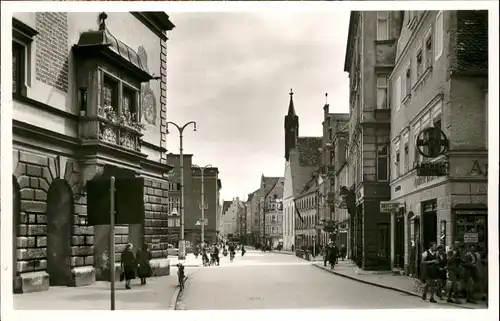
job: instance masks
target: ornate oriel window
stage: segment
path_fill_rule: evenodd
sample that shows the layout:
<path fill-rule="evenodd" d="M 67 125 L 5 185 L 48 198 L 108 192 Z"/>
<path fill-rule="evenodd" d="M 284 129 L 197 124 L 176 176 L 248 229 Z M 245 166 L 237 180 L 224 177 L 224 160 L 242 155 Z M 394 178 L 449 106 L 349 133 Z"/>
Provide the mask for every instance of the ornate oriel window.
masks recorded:
<path fill-rule="evenodd" d="M 143 64 L 137 52 L 113 36 L 106 27 L 105 21 L 108 16 L 102 12 L 99 16 L 100 21 L 99 30 L 95 31 L 88 31 L 81 34 L 78 42 L 73 48 L 76 58 L 77 88 L 85 89 L 86 95 L 85 108 L 81 104 L 80 114 L 81 118 L 80 137 L 85 145 L 109 145 L 135 151 L 140 153 L 142 132 L 144 126 L 140 121 L 140 89 L 142 84 L 148 82 L 154 78 Z"/>

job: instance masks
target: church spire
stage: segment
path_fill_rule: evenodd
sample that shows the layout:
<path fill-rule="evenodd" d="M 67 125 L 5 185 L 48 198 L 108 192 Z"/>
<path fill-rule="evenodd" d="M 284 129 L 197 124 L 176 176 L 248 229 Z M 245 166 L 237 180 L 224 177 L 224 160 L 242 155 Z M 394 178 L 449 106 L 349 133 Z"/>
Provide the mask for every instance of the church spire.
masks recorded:
<path fill-rule="evenodd" d="M 289 116 L 294 116 L 296 115 L 295 112 L 293 98 L 293 94 L 294 94 L 292 89 L 290 89 L 290 94 L 289 92 L 290 98 L 288 113 Z"/>
<path fill-rule="evenodd" d="M 290 100 L 289 104 L 288 113 L 285 117 L 285 122 L 284 126 L 285 132 L 285 157 L 287 161 L 289 160 L 290 150 L 296 148 L 297 141 L 299 129 L 299 118 L 295 112 L 293 98 L 293 91 L 291 88 L 290 93 Z"/>

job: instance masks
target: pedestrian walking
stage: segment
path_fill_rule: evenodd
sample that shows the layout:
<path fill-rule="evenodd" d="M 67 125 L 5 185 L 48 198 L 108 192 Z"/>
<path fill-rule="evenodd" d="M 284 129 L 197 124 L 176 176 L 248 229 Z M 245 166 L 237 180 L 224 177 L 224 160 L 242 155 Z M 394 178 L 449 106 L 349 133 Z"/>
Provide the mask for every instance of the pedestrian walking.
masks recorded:
<path fill-rule="evenodd" d="M 150 251 L 149 250 L 148 245 L 145 241 L 140 249 L 138 249 L 136 257 L 138 265 L 138 277 L 139 277 L 141 281 L 141 285 L 145 285 L 147 283 L 146 279 L 152 276 L 152 270 L 150 264 L 150 260 L 152 259 L 152 255 Z"/>
<path fill-rule="evenodd" d="M 322 252 L 324 264 L 325 268 L 327 266 L 328 258 L 328 246 L 329 245 L 325 244 L 322 249 Z"/>
<path fill-rule="evenodd" d="M 447 282 L 447 272 L 446 268 L 447 264 L 447 257 L 444 246 L 440 245 L 437 248 L 437 256 L 438 262 L 437 267 L 438 271 L 437 272 L 438 276 L 437 283 L 437 295 L 441 301 L 442 300 L 443 300 L 444 289 L 445 289 Z"/>
<path fill-rule="evenodd" d="M 333 242 L 329 244 L 328 253 L 328 259 L 330 264 L 330 268 L 333 269 L 337 261 L 337 249 Z"/>
<path fill-rule="evenodd" d="M 409 276 L 411 277 L 415 277 L 416 273 L 416 250 L 415 241 L 412 240 L 411 243 L 409 251 Z"/>
<path fill-rule="evenodd" d="M 474 254 L 475 248 L 474 246 L 469 246 L 462 262 L 463 268 L 464 266 L 464 271 L 463 275 L 466 295 L 466 302 L 471 303 L 476 303 L 475 299 L 475 293 L 474 282 L 477 278 L 476 276 L 477 268 L 477 260 Z"/>
<path fill-rule="evenodd" d="M 132 279 L 135 279 L 136 267 L 137 267 L 135 255 L 132 251 L 133 246 L 129 242 L 125 247 L 121 254 L 121 272 L 125 281 L 125 288 L 130 290 L 130 283 Z"/>
<path fill-rule="evenodd" d="M 450 286 L 448 290 L 447 301 L 449 303 L 460 303 L 458 300 L 458 292 L 459 272 L 459 268 L 461 259 L 460 254 L 458 250 L 459 243 L 455 241 L 455 243 L 450 249 L 447 254 L 447 278 L 450 283 Z"/>
<path fill-rule="evenodd" d="M 427 297 L 427 293 L 430 292 L 430 298 L 429 300 L 432 304 L 437 302 L 434 297 L 436 291 L 438 275 L 438 266 L 439 262 L 437 256 L 437 248 L 436 243 L 432 243 L 429 249 L 424 252 L 422 256 L 422 260 L 424 279 L 425 283 L 422 296 L 422 300 L 426 301 Z"/>

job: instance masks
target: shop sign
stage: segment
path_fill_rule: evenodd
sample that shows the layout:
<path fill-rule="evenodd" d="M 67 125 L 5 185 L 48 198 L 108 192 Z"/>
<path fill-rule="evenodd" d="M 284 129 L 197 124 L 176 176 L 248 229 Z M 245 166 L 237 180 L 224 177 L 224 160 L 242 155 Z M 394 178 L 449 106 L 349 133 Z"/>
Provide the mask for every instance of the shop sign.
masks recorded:
<path fill-rule="evenodd" d="M 383 213 L 395 213 L 399 212 L 400 203 L 399 202 L 381 201 L 380 204 L 380 212 Z"/>
<path fill-rule="evenodd" d="M 444 176 L 448 175 L 449 171 L 449 165 L 448 161 L 437 161 L 439 162 L 426 163 L 422 163 L 418 162 L 415 167 L 417 171 L 417 176 L 420 177 L 424 177 L 431 176 L 435 177 L 440 176 Z"/>
<path fill-rule="evenodd" d="M 464 236 L 464 243 L 478 243 L 478 233 L 465 233 Z"/>
<path fill-rule="evenodd" d="M 417 187 L 421 185 L 432 181 L 438 177 L 436 176 L 417 176 L 414 181 L 414 187 Z"/>
<path fill-rule="evenodd" d="M 472 165 L 468 173 L 468 176 L 482 176 L 487 177 L 488 175 L 488 164 L 486 164 L 482 166 L 481 165 L 478 160 L 474 160 Z"/>

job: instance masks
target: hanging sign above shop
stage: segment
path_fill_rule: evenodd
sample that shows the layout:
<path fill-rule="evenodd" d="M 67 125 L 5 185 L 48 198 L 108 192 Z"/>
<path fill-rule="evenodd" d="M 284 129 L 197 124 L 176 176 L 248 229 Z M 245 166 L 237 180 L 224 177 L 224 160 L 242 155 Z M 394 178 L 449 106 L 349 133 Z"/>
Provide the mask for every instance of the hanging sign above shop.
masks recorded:
<path fill-rule="evenodd" d="M 465 233 L 464 236 L 464 243 L 478 243 L 478 233 Z"/>
<path fill-rule="evenodd" d="M 416 144 L 418 153 L 427 158 L 433 159 L 446 154 L 448 147 L 448 140 L 441 128 L 431 127 L 421 131 L 417 137 Z M 417 176 L 446 176 L 449 172 L 449 164 L 447 160 L 441 160 L 443 161 L 431 162 L 417 162 L 415 167 L 417 171 Z"/>
<path fill-rule="evenodd" d="M 442 130 L 436 127 L 431 127 L 425 129 L 421 131 L 417 137 L 416 145 L 419 153 L 423 156 L 427 158 L 435 158 L 445 154 L 448 148 L 448 140 L 446 136 Z"/>
<path fill-rule="evenodd" d="M 393 202 L 385 201 L 381 201 L 380 204 L 380 213 L 395 213 L 399 212 L 400 204 L 399 202 Z"/>

